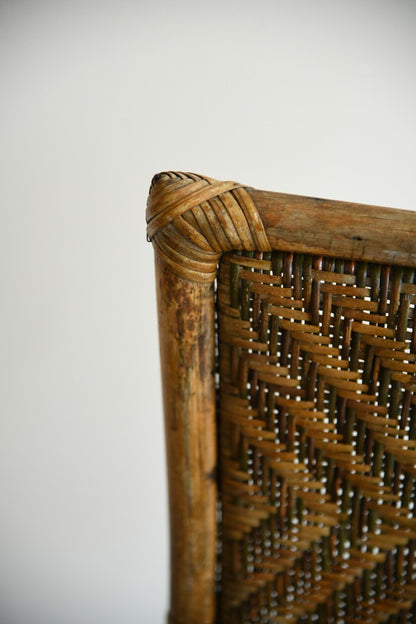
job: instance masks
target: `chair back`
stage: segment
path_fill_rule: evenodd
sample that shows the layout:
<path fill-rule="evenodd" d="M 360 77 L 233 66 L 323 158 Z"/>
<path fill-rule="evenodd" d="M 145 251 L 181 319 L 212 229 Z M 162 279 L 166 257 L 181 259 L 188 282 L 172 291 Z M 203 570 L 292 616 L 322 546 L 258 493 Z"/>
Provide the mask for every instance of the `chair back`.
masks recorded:
<path fill-rule="evenodd" d="M 414 509 L 416 464 L 416 314 L 416 213 L 386 208 L 259 191 L 233 182 L 221 182 L 197 175 L 170 172 L 155 176 L 150 190 L 147 214 L 149 236 L 154 242 L 168 466 L 171 538 L 171 624 L 231 624 L 308 623 L 359 624 L 416 622 L 416 514 Z"/>

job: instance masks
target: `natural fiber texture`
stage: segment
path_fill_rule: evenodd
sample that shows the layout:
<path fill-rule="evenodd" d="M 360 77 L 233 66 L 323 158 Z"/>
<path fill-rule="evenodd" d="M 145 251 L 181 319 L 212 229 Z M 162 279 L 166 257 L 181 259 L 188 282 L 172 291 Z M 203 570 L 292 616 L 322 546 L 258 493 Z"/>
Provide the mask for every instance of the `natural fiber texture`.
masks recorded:
<path fill-rule="evenodd" d="M 416 521 L 414 514 L 416 459 L 416 341 L 414 308 L 416 300 L 415 270 L 280 252 L 250 254 L 232 253 L 223 256 L 219 273 L 218 304 L 220 375 L 219 405 L 220 411 L 221 567 L 219 621 L 229 624 L 317 622 L 339 624 L 416 623 Z"/>
<path fill-rule="evenodd" d="M 220 254 L 227 249 L 250 250 L 259 249 L 266 251 L 271 249 L 261 220 L 254 204 L 243 185 L 233 182 L 219 182 L 210 178 L 188 173 L 168 172 L 154 177 L 150 191 L 146 216 L 148 223 L 148 235 L 156 244 L 165 260 L 176 274 L 191 280 L 200 281 L 213 281 L 216 276 L 216 268 Z"/>

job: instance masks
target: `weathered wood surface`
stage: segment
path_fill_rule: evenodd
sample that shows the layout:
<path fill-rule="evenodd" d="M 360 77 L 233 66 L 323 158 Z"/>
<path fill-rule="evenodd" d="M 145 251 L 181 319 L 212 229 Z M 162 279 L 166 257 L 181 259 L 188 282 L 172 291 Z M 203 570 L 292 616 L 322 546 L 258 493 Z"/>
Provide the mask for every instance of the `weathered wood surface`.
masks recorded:
<path fill-rule="evenodd" d="M 272 248 L 286 251 L 312 253 L 399 265 L 415 266 L 416 262 L 416 212 L 352 203 L 261 191 L 249 189 L 247 190 L 258 210 Z"/>
<path fill-rule="evenodd" d="M 175 275 L 156 251 L 156 272 L 162 381 L 163 385 L 169 497 L 171 542 L 171 606 L 170 617 L 172 624 L 211 624 L 215 616 L 214 575 L 216 555 L 216 511 L 217 491 L 215 470 L 216 464 L 216 441 L 214 363 L 214 312 L 213 285 L 188 281 Z"/>

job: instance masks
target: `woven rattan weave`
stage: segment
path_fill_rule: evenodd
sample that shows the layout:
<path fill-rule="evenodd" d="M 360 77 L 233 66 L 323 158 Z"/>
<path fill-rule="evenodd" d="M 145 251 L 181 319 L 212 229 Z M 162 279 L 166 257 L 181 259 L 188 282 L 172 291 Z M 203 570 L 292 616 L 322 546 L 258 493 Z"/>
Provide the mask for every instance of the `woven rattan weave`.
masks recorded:
<path fill-rule="evenodd" d="M 171 585 L 170 624 L 374 624 L 416 624 L 416 315 L 416 213 L 376 207 L 259 191 L 233 182 L 219 182 L 199 175 L 169 172 L 154 177 L 147 205 L 148 235 L 154 244 L 166 434 L 171 534 Z"/>
<path fill-rule="evenodd" d="M 221 265 L 218 289 L 220 368 L 220 421 L 222 532 L 222 617 L 224 622 L 334 622 L 338 623 L 416 622 L 414 483 L 416 452 L 416 379 L 414 317 L 416 293 L 415 270 L 306 255 L 276 252 L 247 257 L 234 253 L 225 255 Z"/>

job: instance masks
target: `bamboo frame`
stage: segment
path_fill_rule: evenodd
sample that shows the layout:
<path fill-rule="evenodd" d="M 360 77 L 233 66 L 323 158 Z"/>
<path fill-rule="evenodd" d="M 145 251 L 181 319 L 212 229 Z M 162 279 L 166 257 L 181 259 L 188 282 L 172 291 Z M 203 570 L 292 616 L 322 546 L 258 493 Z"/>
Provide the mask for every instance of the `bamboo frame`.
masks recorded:
<path fill-rule="evenodd" d="M 233 182 L 221 182 L 195 175 L 168 172 L 154 177 L 150 191 L 147 211 L 148 237 L 154 242 L 164 403 L 169 490 L 171 544 L 171 589 L 170 624 L 212 624 L 216 617 L 215 591 L 217 486 L 216 481 L 216 426 L 214 286 L 219 258 L 223 252 L 231 250 L 278 250 L 320 254 L 397 265 L 416 266 L 416 213 L 407 211 L 255 190 Z"/>

